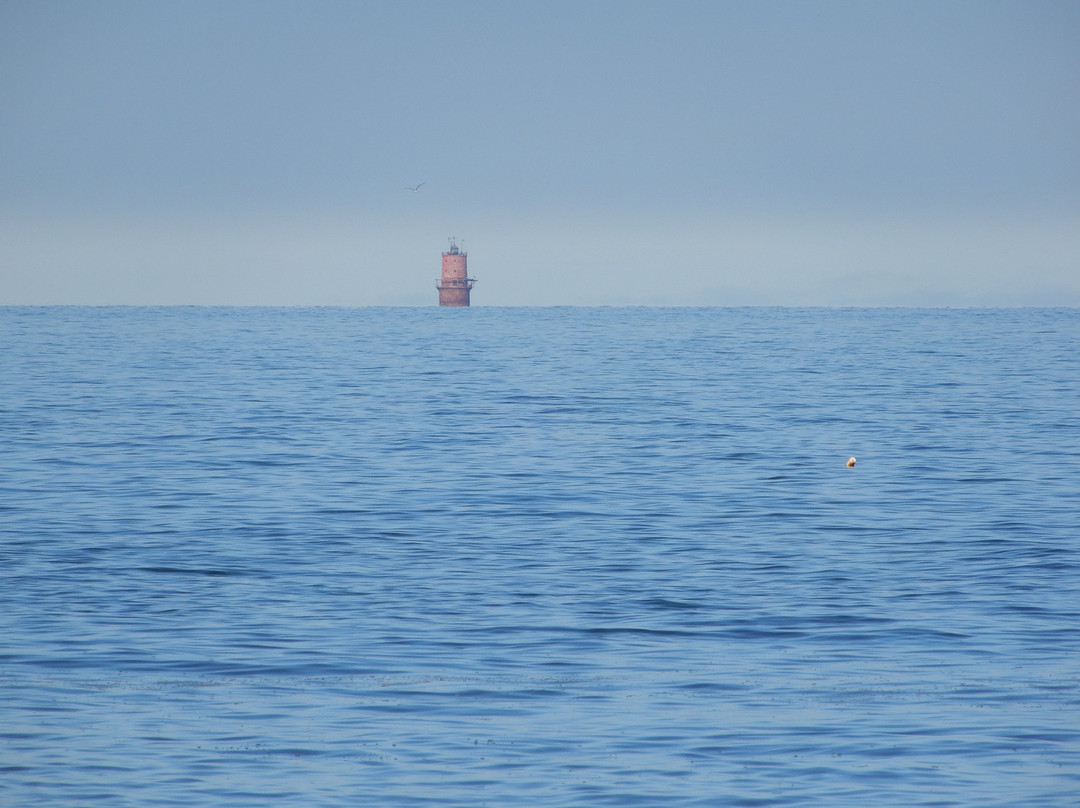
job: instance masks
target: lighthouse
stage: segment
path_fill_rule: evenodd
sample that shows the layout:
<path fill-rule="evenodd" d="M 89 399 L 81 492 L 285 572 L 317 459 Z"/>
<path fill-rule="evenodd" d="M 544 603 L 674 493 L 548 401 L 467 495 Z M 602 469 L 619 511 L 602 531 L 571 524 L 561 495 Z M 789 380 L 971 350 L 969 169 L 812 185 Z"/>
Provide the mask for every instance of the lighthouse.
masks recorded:
<path fill-rule="evenodd" d="M 437 282 L 440 306 L 465 307 L 470 306 L 470 292 L 476 280 L 467 276 L 467 253 L 458 248 L 455 237 L 450 237 L 450 249 L 442 254 L 442 270 L 441 277 Z"/>

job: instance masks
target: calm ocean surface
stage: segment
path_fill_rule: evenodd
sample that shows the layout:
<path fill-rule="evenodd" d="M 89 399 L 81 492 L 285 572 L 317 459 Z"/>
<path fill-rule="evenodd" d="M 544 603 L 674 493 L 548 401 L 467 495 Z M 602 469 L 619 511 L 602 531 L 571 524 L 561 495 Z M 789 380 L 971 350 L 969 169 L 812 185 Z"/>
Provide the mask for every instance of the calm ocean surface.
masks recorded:
<path fill-rule="evenodd" d="M 476 308 L 471 309 L 3 308 L 0 319 L 0 806 L 820 806 L 1075 806 L 1080 804 L 1080 310 Z"/>

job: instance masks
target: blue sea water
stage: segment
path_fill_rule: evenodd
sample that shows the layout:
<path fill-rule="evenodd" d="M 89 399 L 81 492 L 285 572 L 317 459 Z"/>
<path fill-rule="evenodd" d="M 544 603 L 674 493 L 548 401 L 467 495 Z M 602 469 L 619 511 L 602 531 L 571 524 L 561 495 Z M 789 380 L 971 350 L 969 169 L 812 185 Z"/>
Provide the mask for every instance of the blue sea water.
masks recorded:
<path fill-rule="evenodd" d="M 51 308 L 0 307 L 0 806 L 858 806 L 1077 806 L 1080 785 L 1080 310 L 524 308 L 421 309 Z"/>

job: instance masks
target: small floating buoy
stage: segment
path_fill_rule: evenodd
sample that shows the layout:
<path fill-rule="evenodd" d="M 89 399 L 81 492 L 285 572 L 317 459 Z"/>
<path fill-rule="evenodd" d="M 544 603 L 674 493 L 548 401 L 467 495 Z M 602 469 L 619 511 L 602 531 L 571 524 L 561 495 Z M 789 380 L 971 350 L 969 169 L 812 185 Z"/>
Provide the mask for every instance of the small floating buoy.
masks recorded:
<path fill-rule="evenodd" d="M 854 468 L 856 464 L 856 458 L 854 457 L 850 457 L 845 465 L 849 468 Z"/>

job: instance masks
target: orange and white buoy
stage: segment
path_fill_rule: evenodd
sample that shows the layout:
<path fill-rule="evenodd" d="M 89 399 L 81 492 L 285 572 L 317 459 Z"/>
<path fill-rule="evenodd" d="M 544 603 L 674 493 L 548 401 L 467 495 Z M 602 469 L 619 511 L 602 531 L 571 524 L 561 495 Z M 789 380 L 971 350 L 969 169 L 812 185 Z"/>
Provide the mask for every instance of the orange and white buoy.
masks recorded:
<path fill-rule="evenodd" d="M 854 457 L 850 457 L 845 465 L 849 468 L 854 468 L 856 464 L 856 458 Z"/>

